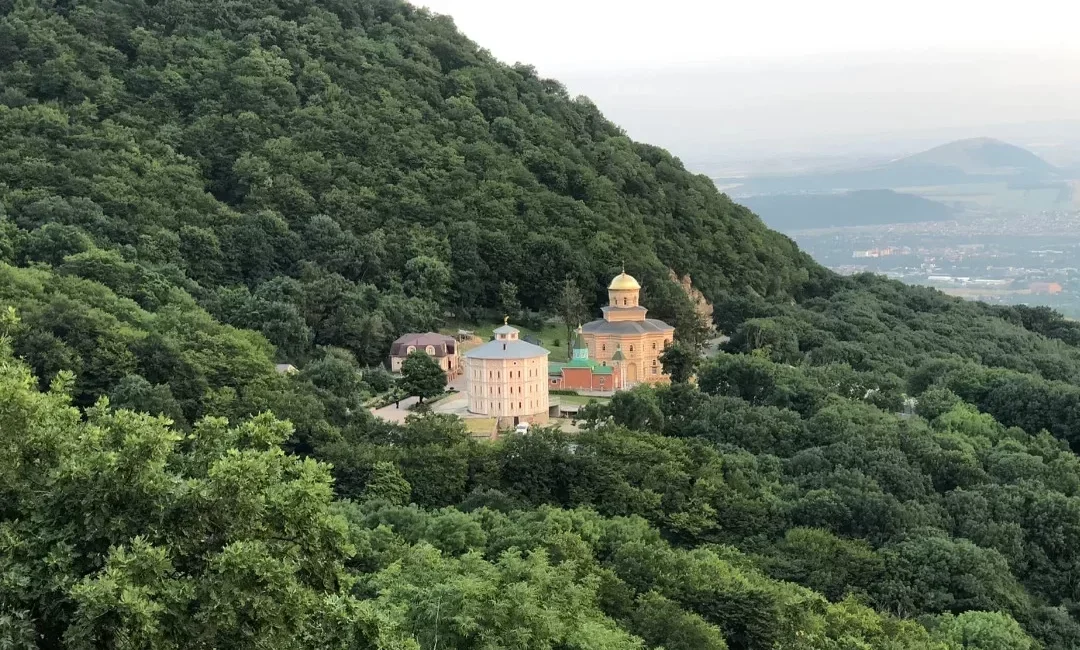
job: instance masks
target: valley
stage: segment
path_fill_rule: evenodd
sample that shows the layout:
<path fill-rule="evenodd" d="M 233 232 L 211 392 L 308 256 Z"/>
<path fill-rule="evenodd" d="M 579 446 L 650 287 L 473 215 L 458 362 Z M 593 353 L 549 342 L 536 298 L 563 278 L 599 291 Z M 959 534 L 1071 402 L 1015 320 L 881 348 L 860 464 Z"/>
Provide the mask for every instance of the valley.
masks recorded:
<path fill-rule="evenodd" d="M 907 283 L 936 287 L 950 295 L 997 304 L 1047 305 L 1073 318 L 1080 318 L 1080 211 L 1039 213 L 1020 217 L 990 216 L 943 222 L 877 225 L 857 227 L 795 231 L 790 233 L 803 249 L 837 272 L 847 274 L 867 272 L 878 273 Z"/>
<path fill-rule="evenodd" d="M 1058 168 L 1025 149 L 987 138 L 953 142 L 889 162 L 843 171 L 802 171 L 796 174 L 720 179 L 734 196 L 756 210 L 768 224 L 789 234 L 818 261 L 841 274 L 876 273 L 911 284 L 930 286 L 957 297 L 1004 305 L 1045 305 L 1080 318 L 1080 198 L 1075 191 L 1078 182 L 1068 168 Z M 889 189 L 849 190 L 847 185 L 878 184 Z"/>

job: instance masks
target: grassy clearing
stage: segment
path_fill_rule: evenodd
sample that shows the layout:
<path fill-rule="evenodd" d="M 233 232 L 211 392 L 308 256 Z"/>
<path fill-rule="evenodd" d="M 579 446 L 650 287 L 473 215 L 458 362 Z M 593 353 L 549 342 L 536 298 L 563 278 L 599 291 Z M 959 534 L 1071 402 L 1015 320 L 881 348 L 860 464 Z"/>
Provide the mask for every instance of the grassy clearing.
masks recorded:
<path fill-rule="evenodd" d="M 607 404 L 610 400 L 610 398 L 604 397 L 594 397 L 578 395 L 556 395 L 551 397 L 552 401 L 556 400 L 563 405 L 574 405 L 583 406 L 588 404 L 589 402 L 594 401 L 600 404 Z"/>
<path fill-rule="evenodd" d="M 481 436 L 490 436 L 495 432 L 496 426 L 496 418 L 467 418 L 463 420 L 468 433 L 472 436 L 480 437 Z"/>
<path fill-rule="evenodd" d="M 542 346 L 550 351 L 549 360 L 554 361 L 566 361 L 568 357 L 565 326 L 558 324 L 549 324 L 540 330 L 531 329 L 511 322 L 514 327 L 520 330 L 521 339 L 528 335 L 539 337 Z M 483 341 L 489 340 L 493 334 L 493 330 L 503 323 L 448 323 L 446 327 L 440 329 L 440 333 L 454 335 L 461 329 L 471 331 Z"/>

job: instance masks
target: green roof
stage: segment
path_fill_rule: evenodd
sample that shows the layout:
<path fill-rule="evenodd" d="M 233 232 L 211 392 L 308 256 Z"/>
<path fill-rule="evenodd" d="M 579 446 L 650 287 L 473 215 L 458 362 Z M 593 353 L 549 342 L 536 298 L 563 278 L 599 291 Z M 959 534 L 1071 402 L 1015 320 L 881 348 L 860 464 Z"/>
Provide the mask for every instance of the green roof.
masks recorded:
<path fill-rule="evenodd" d="M 561 375 L 564 368 L 590 368 L 594 374 L 603 375 L 613 374 L 613 367 L 605 366 L 594 360 L 574 360 L 570 362 L 548 362 L 548 375 Z"/>

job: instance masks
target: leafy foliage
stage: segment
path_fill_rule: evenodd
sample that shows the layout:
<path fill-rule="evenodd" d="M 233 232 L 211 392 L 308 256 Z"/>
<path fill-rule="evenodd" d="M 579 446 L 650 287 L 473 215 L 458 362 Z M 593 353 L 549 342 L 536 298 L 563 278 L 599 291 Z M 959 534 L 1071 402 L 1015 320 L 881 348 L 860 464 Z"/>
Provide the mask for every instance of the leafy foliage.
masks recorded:
<path fill-rule="evenodd" d="M 402 377 L 399 383 L 401 387 L 408 395 L 419 397 L 421 402 L 425 398 L 434 397 L 442 393 L 447 383 L 446 375 L 433 358 L 419 350 L 410 353 L 402 363 Z"/>
<path fill-rule="evenodd" d="M 450 21 L 396 0 L 6 2 L 0 3 L 0 441 L 0 646 L 78 647 L 677 648 L 920 649 L 1080 647 L 1076 585 L 1080 583 L 1080 439 L 1080 342 L 1077 325 L 1043 309 L 987 307 L 869 276 L 842 278 L 825 271 L 663 150 L 631 141 L 593 105 L 525 66 L 504 66 L 455 31 Z M 391 385 L 381 365 L 396 335 L 435 328 L 444 320 L 561 314 L 566 325 L 595 309 L 622 261 L 644 283 L 643 304 L 677 326 L 680 343 L 664 354 L 674 385 L 635 388 L 582 411 L 586 431 L 573 437 L 544 428 L 492 444 L 476 443 L 456 417 L 412 416 L 400 426 L 374 420 L 362 404 Z M 691 276 L 731 339 L 724 352 L 699 365 L 696 352 L 706 329 L 671 273 Z M 415 395 L 429 394 L 436 376 L 427 360 L 413 376 Z"/>

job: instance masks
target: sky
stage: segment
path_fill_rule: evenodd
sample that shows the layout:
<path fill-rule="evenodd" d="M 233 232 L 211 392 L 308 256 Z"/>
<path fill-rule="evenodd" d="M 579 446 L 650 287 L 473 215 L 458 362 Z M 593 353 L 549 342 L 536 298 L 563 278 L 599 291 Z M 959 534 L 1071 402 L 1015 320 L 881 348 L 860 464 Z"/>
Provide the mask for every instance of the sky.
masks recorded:
<path fill-rule="evenodd" d="M 626 67 L 630 65 L 663 66 L 673 64 L 720 62 L 734 57 L 779 58 L 832 53 L 941 49 L 970 50 L 1007 48 L 1058 49 L 1077 48 L 1077 31 L 1080 26 L 1080 3 L 1069 0 L 767 0 L 713 1 L 691 0 L 640 1 L 633 0 L 415 0 L 435 12 L 453 16 L 460 29 L 505 62 L 530 62 L 546 73 Z"/>
<path fill-rule="evenodd" d="M 452 16 L 459 29 L 502 61 L 533 64 L 541 75 L 561 80 L 572 94 L 585 94 L 632 136 L 667 147 L 686 158 L 788 154 L 860 154 L 918 147 L 942 138 L 988 135 L 1049 140 L 1059 137 L 1048 123 L 1080 118 L 1080 2 L 1071 0 L 773 0 L 644 2 L 636 0 L 413 0 L 435 12 Z M 1031 134 L 1015 125 L 1041 123 Z"/>

